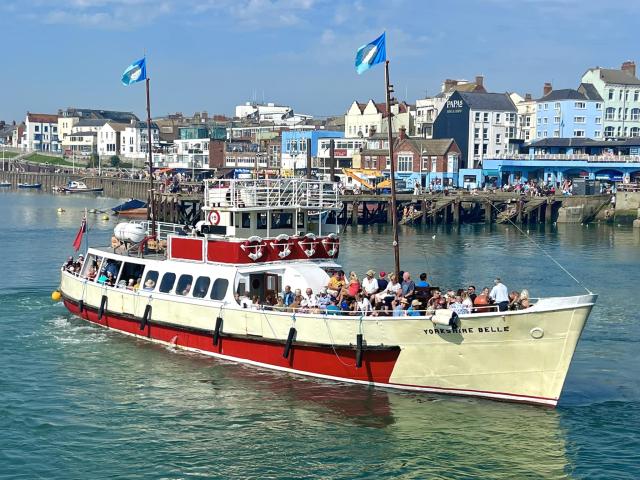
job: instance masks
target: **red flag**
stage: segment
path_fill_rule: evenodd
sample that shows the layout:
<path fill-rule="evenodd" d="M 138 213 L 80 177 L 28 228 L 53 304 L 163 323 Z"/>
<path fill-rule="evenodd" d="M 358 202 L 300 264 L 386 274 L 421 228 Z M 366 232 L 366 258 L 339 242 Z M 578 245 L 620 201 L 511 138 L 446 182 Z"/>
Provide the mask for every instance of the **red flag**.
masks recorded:
<path fill-rule="evenodd" d="M 73 243 L 73 247 L 76 252 L 80 249 L 84 233 L 86 232 L 86 213 L 84 217 L 83 217 L 81 225 Z"/>

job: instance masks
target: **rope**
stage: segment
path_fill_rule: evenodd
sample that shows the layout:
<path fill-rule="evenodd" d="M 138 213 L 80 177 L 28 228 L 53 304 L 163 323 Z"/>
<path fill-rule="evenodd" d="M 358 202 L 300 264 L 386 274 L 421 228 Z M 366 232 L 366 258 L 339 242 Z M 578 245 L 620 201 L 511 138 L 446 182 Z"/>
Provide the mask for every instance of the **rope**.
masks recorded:
<path fill-rule="evenodd" d="M 565 273 L 579 285 L 589 294 L 594 294 L 566 268 L 562 265 L 550 254 L 537 242 L 527 233 L 525 232 L 509 218 L 508 219 L 509 223 L 512 225 L 526 238 L 535 246 L 547 257 Z M 497 207 L 490 201 L 492 208 L 496 210 L 496 212 L 500 213 Z"/>
<path fill-rule="evenodd" d="M 346 367 L 355 367 L 355 362 L 353 365 L 345 363 L 340 357 L 337 352 L 335 348 L 335 342 L 332 335 L 330 328 L 328 324 L 328 316 L 325 312 L 323 315 L 323 319 L 329 335 L 331 347 L 336 357 L 341 364 Z"/>

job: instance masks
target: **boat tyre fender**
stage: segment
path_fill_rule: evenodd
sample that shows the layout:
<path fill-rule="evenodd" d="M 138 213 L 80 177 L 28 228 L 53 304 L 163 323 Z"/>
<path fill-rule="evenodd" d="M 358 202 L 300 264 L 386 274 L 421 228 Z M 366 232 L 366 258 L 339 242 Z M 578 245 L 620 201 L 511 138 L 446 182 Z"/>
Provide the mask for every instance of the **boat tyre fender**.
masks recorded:
<path fill-rule="evenodd" d="M 357 334 L 356 339 L 356 368 L 361 368 L 362 364 L 363 350 L 363 334 Z"/>
<path fill-rule="evenodd" d="M 222 327 L 223 321 L 222 317 L 217 317 L 216 320 L 215 327 L 213 335 L 213 346 L 218 345 L 220 335 Z"/>
<path fill-rule="evenodd" d="M 81 315 L 84 310 L 84 302 L 81 298 L 78 303 L 79 312 Z"/>
<path fill-rule="evenodd" d="M 296 334 L 296 330 L 295 327 L 291 327 L 288 334 L 284 349 L 283 356 L 286 359 L 288 359 L 291 348 Z"/>
<path fill-rule="evenodd" d="M 144 330 L 144 329 L 148 324 L 150 320 L 152 311 L 152 307 L 149 303 L 145 308 L 144 313 L 139 326 L 140 331 Z"/>
<path fill-rule="evenodd" d="M 107 295 L 102 295 L 101 301 L 98 313 L 98 320 L 101 320 L 104 314 L 107 305 L 108 299 Z"/>

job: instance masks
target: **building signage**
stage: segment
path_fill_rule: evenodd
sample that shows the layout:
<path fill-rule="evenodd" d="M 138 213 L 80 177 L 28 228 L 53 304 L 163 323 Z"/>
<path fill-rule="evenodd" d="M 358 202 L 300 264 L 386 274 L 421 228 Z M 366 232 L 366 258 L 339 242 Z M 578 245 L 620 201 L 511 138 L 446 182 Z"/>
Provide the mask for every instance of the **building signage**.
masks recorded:
<path fill-rule="evenodd" d="M 450 100 L 446 102 L 447 113 L 461 113 L 464 105 L 464 102 L 461 100 Z"/>
<path fill-rule="evenodd" d="M 347 157 L 347 149 L 336 149 L 338 148 L 334 149 L 334 156 L 337 157 Z"/>

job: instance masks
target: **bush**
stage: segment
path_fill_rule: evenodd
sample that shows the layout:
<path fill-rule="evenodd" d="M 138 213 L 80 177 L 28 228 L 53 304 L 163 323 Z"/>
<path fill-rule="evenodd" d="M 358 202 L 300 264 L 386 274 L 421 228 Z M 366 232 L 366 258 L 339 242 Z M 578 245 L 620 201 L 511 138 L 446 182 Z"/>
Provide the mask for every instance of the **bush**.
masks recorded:
<path fill-rule="evenodd" d="M 110 157 L 110 162 L 112 167 L 116 168 L 119 167 L 120 163 L 121 163 L 120 159 L 117 155 L 113 155 L 115 156 Z"/>

